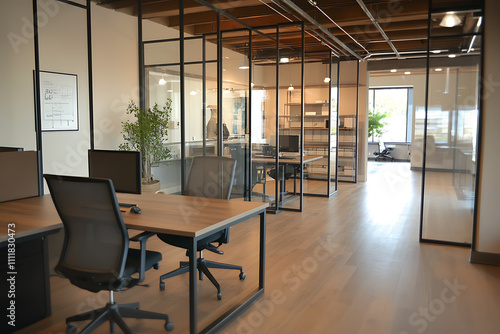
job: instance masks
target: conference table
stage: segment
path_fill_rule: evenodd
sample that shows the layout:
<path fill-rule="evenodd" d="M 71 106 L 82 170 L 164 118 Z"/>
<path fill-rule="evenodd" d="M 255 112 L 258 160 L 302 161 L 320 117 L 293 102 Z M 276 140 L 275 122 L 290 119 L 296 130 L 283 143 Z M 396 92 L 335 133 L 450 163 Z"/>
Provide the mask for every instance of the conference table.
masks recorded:
<path fill-rule="evenodd" d="M 116 194 L 120 203 L 137 204 L 143 212 L 136 215 L 123 208 L 123 218 L 127 228 L 143 231 L 183 236 L 192 238 L 192 245 L 189 250 L 189 308 L 190 334 L 198 333 L 197 287 L 197 244 L 198 240 L 256 216 L 260 216 L 259 263 L 259 283 L 256 292 L 203 329 L 199 333 L 214 333 L 260 296 L 264 293 L 265 267 L 266 207 L 267 203 L 241 201 L 237 200 L 225 200 L 161 194 L 144 194 L 139 195 L 131 194 Z M 49 195 L 36 197 L 8 202 L 0 203 L 0 246 L 5 248 L 9 243 L 9 224 L 14 224 L 16 244 L 25 242 L 28 244 L 37 239 L 45 240 L 45 236 L 61 228 L 62 224 Z M 46 243 L 41 247 L 42 257 L 47 260 L 47 248 Z M 46 316 L 50 315 L 50 287 L 46 286 L 49 292 L 48 301 L 48 312 Z M 48 281 L 47 262 L 43 271 Z"/>

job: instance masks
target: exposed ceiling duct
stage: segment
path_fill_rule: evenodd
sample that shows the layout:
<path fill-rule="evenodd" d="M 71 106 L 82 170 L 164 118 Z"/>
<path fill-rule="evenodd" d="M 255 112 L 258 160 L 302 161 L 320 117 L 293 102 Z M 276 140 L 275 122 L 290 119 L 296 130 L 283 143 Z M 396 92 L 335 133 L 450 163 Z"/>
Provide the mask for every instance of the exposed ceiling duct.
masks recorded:
<path fill-rule="evenodd" d="M 398 58 L 400 57 L 398 50 L 397 50 L 392 42 L 381 27 L 380 26 L 371 13 L 362 0 L 356 0 L 359 5 L 365 13 L 369 18 L 373 24 L 378 30 L 385 40 L 387 42 Z"/>
<path fill-rule="evenodd" d="M 359 60 L 363 60 L 360 56 L 352 50 L 335 36 L 327 29 L 321 24 L 304 11 L 298 6 L 290 0 L 279 0 L 285 4 L 294 11 L 301 17 L 307 21 L 311 23 L 321 31 L 344 49 L 350 54 Z M 273 3 L 277 3 L 277 0 L 272 0 Z"/>

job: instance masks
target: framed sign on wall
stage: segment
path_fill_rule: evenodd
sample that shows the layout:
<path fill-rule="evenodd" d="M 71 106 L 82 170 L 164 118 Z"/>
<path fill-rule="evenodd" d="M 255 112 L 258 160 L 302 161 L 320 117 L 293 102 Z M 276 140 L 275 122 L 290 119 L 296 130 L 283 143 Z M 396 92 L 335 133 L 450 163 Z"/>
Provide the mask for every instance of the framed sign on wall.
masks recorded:
<path fill-rule="evenodd" d="M 79 129 L 78 114 L 78 96 L 77 75 L 73 74 L 69 74 L 52 72 L 40 71 L 40 87 L 41 115 L 42 131 L 76 131 Z"/>

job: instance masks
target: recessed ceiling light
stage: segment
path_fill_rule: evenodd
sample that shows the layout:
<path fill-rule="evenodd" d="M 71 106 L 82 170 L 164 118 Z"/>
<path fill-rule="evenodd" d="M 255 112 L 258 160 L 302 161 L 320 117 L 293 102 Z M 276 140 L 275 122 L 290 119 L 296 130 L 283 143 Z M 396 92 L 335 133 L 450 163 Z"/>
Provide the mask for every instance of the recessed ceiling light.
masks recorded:
<path fill-rule="evenodd" d="M 392 69 L 389 71 L 393 73 L 397 72 L 397 69 Z"/>
<path fill-rule="evenodd" d="M 244 70 L 245 69 L 249 69 L 249 66 L 241 66 L 238 68 Z"/>
<path fill-rule="evenodd" d="M 289 62 L 289 58 L 287 57 L 282 57 L 280 60 L 281 63 L 288 63 Z"/>
<path fill-rule="evenodd" d="M 197 92 L 194 90 L 193 89 L 190 93 L 190 95 L 195 96 L 193 95 L 197 95 Z"/>
<path fill-rule="evenodd" d="M 442 68 L 437 68 L 434 70 L 438 72 L 442 71 Z"/>
<path fill-rule="evenodd" d="M 441 53 L 441 50 L 435 50 L 431 51 L 432 53 L 437 54 Z"/>
<path fill-rule="evenodd" d="M 405 71 L 404 73 L 405 75 L 409 75 L 412 73 L 409 71 Z"/>
<path fill-rule="evenodd" d="M 454 58 L 457 56 L 455 54 L 451 54 L 447 56 L 450 58 Z"/>
<path fill-rule="evenodd" d="M 443 18 L 439 25 L 445 27 L 454 27 L 458 25 L 462 22 L 460 18 L 453 12 L 447 12 L 445 16 Z"/>

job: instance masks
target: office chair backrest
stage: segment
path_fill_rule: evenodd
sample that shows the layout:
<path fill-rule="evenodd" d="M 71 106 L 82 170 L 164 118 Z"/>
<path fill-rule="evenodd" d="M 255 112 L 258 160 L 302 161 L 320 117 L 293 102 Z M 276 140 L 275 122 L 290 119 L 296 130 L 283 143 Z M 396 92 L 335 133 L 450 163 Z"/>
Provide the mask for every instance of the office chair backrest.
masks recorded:
<path fill-rule="evenodd" d="M 56 270 L 71 280 L 73 284 L 88 290 L 95 291 L 101 290 L 95 287 L 89 289 L 96 281 L 108 285 L 114 285 L 113 281 L 119 285 L 121 280 L 128 250 L 128 234 L 122 218 L 116 197 L 112 181 L 108 179 L 89 178 L 51 175 L 44 175 L 48 185 L 52 199 L 65 228 L 65 237 L 63 249 Z"/>
<path fill-rule="evenodd" d="M 192 163 L 187 182 L 185 195 L 212 198 L 229 199 L 230 197 L 233 184 L 236 165 L 236 160 L 229 158 L 212 156 L 208 157 L 198 156 L 193 158 Z"/>

